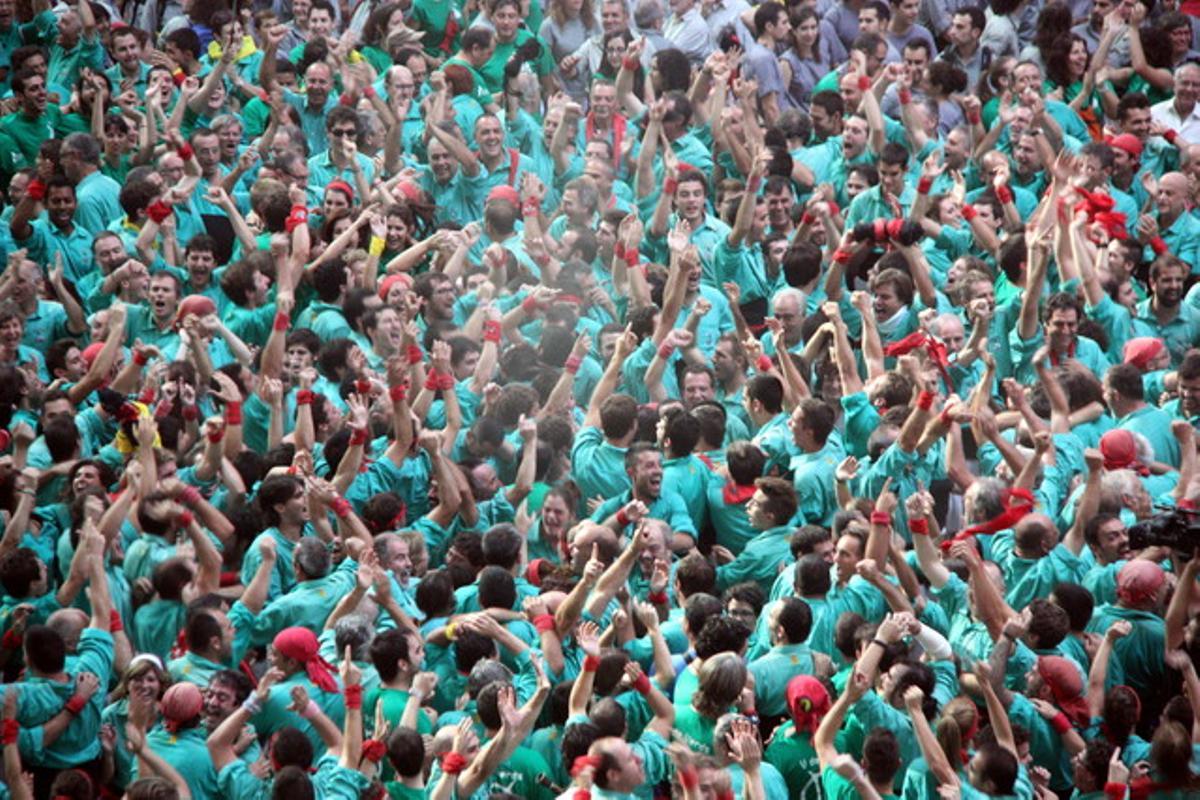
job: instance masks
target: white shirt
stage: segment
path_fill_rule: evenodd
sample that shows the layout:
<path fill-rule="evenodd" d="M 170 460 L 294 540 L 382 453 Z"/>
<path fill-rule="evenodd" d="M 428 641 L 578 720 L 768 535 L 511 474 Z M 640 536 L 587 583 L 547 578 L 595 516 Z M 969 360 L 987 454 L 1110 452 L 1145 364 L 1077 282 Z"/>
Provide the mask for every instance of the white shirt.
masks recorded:
<path fill-rule="evenodd" d="M 697 5 L 693 7 L 681 16 L 671 15 L 667 18 L 663 30 L 663 35 L 685 54 L 693 65 L 700 67 L 711 51 L 709 29 Z"/>
<path fill-rule="evenodd" d="M 1175 106 L 1175 97 L 1156 104 L 1151 108 L 1153 120 L 1175 130 L 1184 141 L 1190 144 L 1200 144 L 1200 103 L 1197 103 L 1186 117 L 1181 116 Z"/>

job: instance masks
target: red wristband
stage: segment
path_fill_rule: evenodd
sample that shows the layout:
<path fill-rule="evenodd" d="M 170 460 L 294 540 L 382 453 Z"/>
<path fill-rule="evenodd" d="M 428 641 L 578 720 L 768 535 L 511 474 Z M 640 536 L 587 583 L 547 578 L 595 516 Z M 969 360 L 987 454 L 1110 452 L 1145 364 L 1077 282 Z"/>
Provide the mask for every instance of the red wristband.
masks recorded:
<path fill-rule="evenodd" d="M 188 142 L 184 142 L 177 148 L 176 153 L 182 160 L 186 161 L 192 158 L 194 154 L 194 149 Z"/>
<path fill-rule="evenodd" d="M 674 195 L 678 185 L 678 179 L 673 177 L 667 177 L 664 182 L 663 190 L 669 197 Z"/>
<path fill-rule="evenodd" d="M 623 507 L 617 511 L 615 517 L 617 522 L 622 528 L 630 524 L 630 520 Z"/>
<path fill-rule="evenodd" d="M 185 509 L 177 514 L 175 518 L 175 522 L 179 528 L 185 528 L 190 526 L 195 520 L 194 516 L 191 511 Z"/>
<path fill-rule="evenodd" d="M 628 71 L 636 71 L 640 66 L 640 62 L 635 58 L 622 57 L 622 68 Z"/>
<path fill-rule="evenodd" d="M 132 353 L 132 360 L 135 365 L 139 366 L 145 366 L 149 360 L 149 354 L 143 350 L 135 348 Z"/>
<path fill-rule="evenodd" d="M 441 758 L 441 764 L 442 772 L 448 774 L 452 775 L 460 773 L 468 764 L 467 759 L 461 754 L 454 752 L 447 752 Z"/>
<path fill-rule="evenodd" d="M 296 397 L 296 403 L 298 406 L 303 405 L 310 405 L 314 402 L 315 396 L 311 390 L 305 389 L 297 390 Z"/>
<path fill-rule="evenodd" d="M 23 635 L 11 629 L 4 633 L 2 638 L 0 638 L 0 646 L 8 650 L 16 650 L 21 648 L 23 643 Z"/>
<path fill-rule="evenodd" d="M 624 260 L 625 252 L 625 246 L 623 242 L 617 241 L 614 247 L 614 256 L 619 259 Z"/>
<path fill-rule="evenodd" d="M 599 656 L 587 655 L 583 661 L 582 666 L 583 671 L 588 672 L 594 672 L 598 669 L 600 662 Z"/>
<path fill-rule="evenodd" d="M 872 86 L 870 78 L 865 75 L 859 75 L 857 83 L 858 89 L 863 92 L 870 91 Z"/>
<path fill-rule="evenodd" d="M 907 88 L 902 88 L 898 90 L 898 98 L 901 105 L 908 105 L 912 100 L 912 91 Z"/>
<path fill-rule="evenodd" d="M 762 355 L 757 359 L 756 366 L 760 372 L 769 372 L 773 367 L 773 363 L 769 356 Z"/>
<path fill-rule="evenodd" d="M 292 233 L 296 227 L 307 224 L 308 218 L 308 209 L 302 205 L 294 205 L 291 210 L 285 224 L 286 233 Z"/>
<path fill-rule="evenodd" d="M 165 219 L 171 215 L 171 207 L 167 205 L 161 200 L 156 200 L 147 207 L 146 211 L 150 220 L 157 224 L 161 224 Z"/>
<path fill-rule="evenodd" d="M 968 203 L 964 203 L 962 207 L 962 215 L 967 221 L 971 221 L 977 216 L 978 212 L 974 207 L 974 206 Z"/>
<path fill-rule="evenodd" d="M 932 406 L 934 400 L 934 396 L 932 392 L 924 390 L 919 395 L 917 401 L 917 407 L 922 410 L 929 410 Z"/>
<path fill-rule="evenodd" d="M 630 247 L 625 249 L 624 260 L 628 267 L 632 268 L 637 266 L 640 262 L 640 255 L 638 247 Z"/>
<path fill-rule="evenodd" d="M 181 68 L 177 68 L 172 71 L 172 77 L 174 84 L 178 87 L 182 86 L 188 76 Z"/>
<path fill-rule="evenodd" d="M 537 299 L 534 295 L 530 294 L 521 301 L 521 309 L 527 315 L 533 315 L 539 309 L 539 303 Z"/>
<path fill-rule="evenodd" d="M 674 352 L 675 348 L 672 344 L 664 342 L 658 349 L 657 353 L 660 358 L 665 361 L 669 359 Z"/>
<path fill-rule="evenodd" d="M 439 374 L 438 383 L 438 389 L 442 391 L 449 391 L 455 389 L 456 381 L 453 374 L 447 373 L 445 374 Z"/>
<path fill-rule="evenodd" d="M 66 702 L 65 709 L 73 716 L 78 716 L 81 711 L 86 707 L 88 700 L 80 696 L 74 695 Z"/>
<path fill-rule="evenodd" d="M 366 445 L 367 437 L 367 433 L 366 429 L 358 428 L 352 428 L 349 440 L 349 447 Z"/>
<path fill-rule="evenodd" d="M 34 178 L 28 182 L 26 190 L 26 195 L 31 199 L 35 201 L 40 202 L 44 199 L 47 188 L 46 184 L 39 179 Z"/>
<path fill-rule="evenodd" d="M 829 210 L 830 216 L 838 216 L 840 213 L 840 207 L 838 203 L 834 200 L 829 200 L 827 203 Z"/>
<path fill-rule="evenodd" d="M 377 764 L 386 756 L 387 748 L 385 742 L 375 739 L 365 739 L 362 744 L 362 759 Z"/>
<path fill-rule="evenodd" d="M 873 525 L 892 526 L 892 516 L 886 512 L 880 511 L 872 511 L 870 515 L 870 523 Z"/>
<path fill-rule="evenodd" d="M 119 612 L 117 609 L 110 609 L 110 632 L 113 633 L 124 631 L 123 622 Z"/>
<path fill-rule="evenodd" d="M 493 320 L 488 320 L 483 323 L 483 334 L 485 342 L 499 343 L 501 340 L 502 331 L 500 322 Z"/>
<path fill-rule="evenodd" d="M 1177 508 L 1194 510 L 1198 508 L 1197 502 L 1189 498 L 1182 498 L 1177 503 Z"/>
<path fill-rule="evenodd" d="M 194 421 L 198 419 L 199 415 L 199 410 L 194 404 L 189 406 L 183 406 L 181 409 L 181 415 L 185 421 Z"/>
<path fill-rule="evenodd" d="M 688 792 L 696 790 L 699 786 L 699 777 L 697 768 L 693 764 L 688 764 L 687 766 L 676 771 L 682 788 Z"/>
<path fill-rule="evenodd" d="M 372 385 L 370 381 L 365 379 L 355 379 L 355 390 L 359 395 L 367 396 L 371 391 Z"/>
<path fill-rule="evenodd" d="M 1049 723 L 1054 730 L 1061 736 L 1071 730 L 1073 726 L 1065 713 L 1059 712 L 1056 716 L 1050 719 Z"/>
<path fill-rule="evenodd" d="M 910 533 L 917 535 L 929 535 L 929 525 L 927 519 L 921 517 L 917 518 L 910 518 L 908 526 Z"/>
<path fill-rule="evenodd" d="M 368 84 L 363 90 L 363 95 L 370 99 L 374 99 L 379 95 L 375 89 L 372 85 Z"/>
<path fill-rule="evenodd" d="M 1003 184 L 995 188 L 995 194 L 998 200 L 1003 204 L 1008 204 L 1014 202 L 1014 192 L 1006 185 Z"/>
<path fill-rule="evenodd" d="M 982 120 L 981 116 L 981 112 L 977 111 L 972 111 L 966 114 L 966 118 L 969 124 L 974 125 L 980 125 Z"/>
<path fill-rule="evenodd" d="M 177 498 L 180 502 L 189 507 L 193 507 L 199 503 L 202 498 L 198 489 L 193 486 L 185 486 L 179 493 Z"/>
<path fill-rule="evenodd" d="M 523 202 L 521 206 L 521 213 L 524 218 L 534 217 L 540 215 L 541 208 L 539 202 L 533 199 L 530 199 Z"/>
<path fill-rule="evenodd" d="M 564 365 L 564 369 L 571 374 L 577 374 L 582 364 L 582 358 L 573 355 L 568 357 Z"/>
<path fill-rule="evenodd" d="M 20 728 L 18 721 L 15 719 L 4 719 L 0 724 L 0 745 L 6 746 L 17 742 Z"/>
<path fill-rule="evenodd" d="M 223 426 L 215 432 L 207 434 L 207 438 L 210 443 L 217 444 L 224 440 L 225 432 L 225 428 Z"/>
<path fill-rule="evenodd" d="M 926 195 L 931 191 L 933 180 L 930 176 L 923 176 L 918 180 L 917 190 L 918 194 Z"/>
<path fill-rule="evenodd" d="M 535 616 L 533 620 L 533 624 L 536 630 L 540 633 L 547 633 L 555 630 L 556 624 L 554 616 L 548 613 Z"/>
<path fill-rule="evenodd" d="M 330 506 L 336 516 L 340 519 L 344 519 L 350 515 L 352 511 L 351 504 L 345 498 L 337 497 L 331 502 Z"/>
<path fill-rule="evenodd" d="M 846 264 L 851 260 L 852 252 L 838 247 L 834 252 L 831 259 L 833 263 L 842 264 Z"/>
<path fill-rule="evenodd" d="M 801 224 L 805 226 L 811 226 L 816 222 L 816 218 L 809 211 L 804 211 L 801 217 Z"/>
<path fill-rule="evenodd" d="M 1166 254 L 1169 250 L 1169 249 L 1164 239 L 1160 236 L 1155 236 L 1150 240 L 1149 244 L 1156 256 L 1160 256 Z"/>
<path fill-rule="evenodd" d="M 638 676 L 631 687 L 638 693 L 643 696 L 647 696 L 651 690 L 651 685 L 649 677 L 643 672 L 639 671 Z"/>
<path fill-rule="evenodd" d="M 1163 138 L 1168 142 L 1173 145 L 1177 145 L 1178 132 L 1172 129 L 1168 129 L 1163 135 Z"/>
<path fill-rule="evenodd" d="M 242 403 L 239 401 L 234 402 L 229 402 L 225 404 L 224 413 L 224 418 L 227 426 L 241 425 L 243 421 Z"/>
<path fill-rule="evenodd" d="M 1104 793 L 1107 800 L 1122 800 L 1127 796 L 1128 785 L 1115 782 L 1107 782 L 1104 787 Z"/>
<path fill-rule="evenodd" d="M 413 365 L 421 363 L 424 359 L 424 355 L 419 345 L 411 344 L 407 348 L 407 358 L 409 365 Z"/>
<path fill-rule="evenodd" d="M 429 391 L 437 391 L 439 387 L 439 381 L 440 375 L 436 370 L 432 369 L 427 372 L 424 388 Z"/>
<path fill-rule="evenodd" d="M 363 696 L 363 687 L 359 684 L 349 685 L 344 687 L 345 709 L 361 709 Z"/>
<path fill-rule="evenodd" d="M 666 605 L 669 601 L 669 597 L 665 591 L 659 591 L 657 592 L 649 592 L 647 598 L 649 602 L 655 605 Z"/>
<path fill-rule="evenodd" d="M 405 401 L 407 398 L 407 384 L 401 384 L 399 385 L 389 387 L 389 396 L 392 403 L 399 403 Z"/>
<path fill-rule="evenodd" d="M 288 313 L 283 311 L 278 311 L 275 316 L 273 324 L 273 330 L 280 332 L 286 332 L 290 326 L 290 318 Z"/>

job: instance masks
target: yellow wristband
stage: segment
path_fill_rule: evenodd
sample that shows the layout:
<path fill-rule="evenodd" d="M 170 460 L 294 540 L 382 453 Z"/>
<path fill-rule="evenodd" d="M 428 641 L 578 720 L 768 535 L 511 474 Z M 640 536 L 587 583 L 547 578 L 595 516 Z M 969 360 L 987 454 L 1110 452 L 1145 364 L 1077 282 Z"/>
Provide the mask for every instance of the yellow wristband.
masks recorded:
<path fill-rule="evenodd" d="M 359 64 L 363 59 L 363 57 L 356 49 L 349 54 L 347 61 L 351 64 Z"/>
<path fill-rule="evenodd" d="M 372 236 L 369 243 L 368 253 L 372 256 L 381 256 L 385 250 L 386 242 L 383 238 L 376 236 Z"/>
<path fill-rule="evenodd" d="M 457 623 L 451 623 L 446 626 L 445 631 L 446 638 L 450 641 L 456 641 L 456 633 Z"/>

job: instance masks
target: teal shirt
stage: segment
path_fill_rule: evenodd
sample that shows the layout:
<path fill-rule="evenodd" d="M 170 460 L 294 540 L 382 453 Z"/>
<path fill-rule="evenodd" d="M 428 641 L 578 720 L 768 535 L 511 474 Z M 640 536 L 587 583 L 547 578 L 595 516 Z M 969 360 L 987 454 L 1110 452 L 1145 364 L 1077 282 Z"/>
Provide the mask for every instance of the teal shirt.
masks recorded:
<path fill-rule="evenodd" d="M 747 544 L 760 533 L 751 525 L 746 510 L 746 503 L 749 498 L 731 503 L 725 498 L 725 488 L 732 485 L 732 480 L 723 478 L 715 471 L 711 471 L 708 478 L 707 489 L 707 501 L 709 517 L 716 534 L 716 543 L 728 549 L 736 556 L 744 550 Z"/>
<path fill-rule="evenodd" d="M 213 800 L 218 797 L 217 775 L 206 745 L 207 731 L 201 722 L 201 727 L 188 728 L 172 734 L 159 724 L 146 735 L 146 744 L 160 757 L 184 778 L 193 797 L 197 800 Z M 139 776 L 136 760 L 132 765 L 131 780 L 136 781 Z"/>
<path fill-rule="evenodd" d="M 788 427 L 788 415 L 782 412 L 763 424 L 751 441 L 762 450 L 767 457 L 765 471 L 768 475 L 774 470 L 783 475 L 789 475 L 792 457 L 798 454 L 792 434 Z"/>
<path fill-rule="evenodd" d="M 1125 608 L 1119 605 L 1106 604 L 1096 608 L 1093 617 L 1086 630 L 1093 633 L 1104 634 L 1113 622 L 1120 620 L 1130 621 L 1132 628 L 1130 634 L 1120 639 L 1114 644 L 1107 674 L 1106 690 L 1118 685 L 1127 684 L 1140 693 L 1150 693 L 1160 686 L 1165 674 L 1164 654 L 1165 642 L 1165 624 L 1163 618 L 1153 613 Z"/>
<path fill-rule="evenodd" d="M 1170 431 L 1171 416 L 1160 408 L 1150 405 L 1145 405 L 1117 420 L 1116 427 L 1129 430 L 1146 438 L 1154 449 L 1155 459 L 1177 469 L 1180 464 L 1180 454 L 1178 441 Z"/>
<path fill-rule="evenodd" d="M 329 575 L 297 584 L 293 589 L 271 601 L 256 618 L 251 634 L 251 644 L 262 645 L 269 643 L 279 631 L 296 626 L 316 631 L 323 629 L 325 622 L 340 599 L 350 593 L 355 587 L 358 563 L 347 557 Z"/>
<path fill-rule="evenodd" d="M 121 185 L 115 180 L 97 170 L 81 180 L 76 187 L 77 207 L 74 218 L 75 224 L 92 236 L 105 230 L 112 221 L 121 218 L 123 214 L 119 201 Z"/>
<path fill-rule="evenodd" d="M 806 643 L 797 644 L 776 644 L 766 654 L 750 663 L 749 670 L 755 679 L 755 707 L 760 715 L 778 716 L 788 713 L 786 694 L 786 687 L 791 678 L 800 674 L 812 675 L 814 669 L 812 652 Z"/>
<path fill-rule="evenodd" d="M 311 698 L 337 727 L 341 728 L 344 721 L 344 700 L 341 692 L 326 692 L 314 685 L 305 672 L 301 671 L 286 678 L 271 688 L 269 694 L 260 711 L 252 717 L 251 721 L 261 736 L 270 736 L 285 726 L 296 727 L 307 736 L 313 744 L 314 752 L 324 752 L 325 746 L 316 730 L 309 721 L 289 709 L 292 703 L 290 694 L 292 686 L 303 686 Z"/>
<path fill-rule="evenodd" d="M 744 549 L 732 562 L 718 566 L 716 572 L 718 590 L 723 591 L 731 586 L 744 581 L 756 581 L 765 593 L 769 593 L 781 566 L 789 563 L 793 560 L 790 548 L 790 535 L 793 529 L 789 524 L 763 531 L 748 543 Z"/>
<path fill-rule="evenodd" d="M 587 500 L 594 497 L 611 498 L 630 489 L 630 481 L 624 463 L 626 448 L 620 448 L 607 443 L 600 428 L 588 426 L 581 429 L 575 436 L 571 451 L 572 475 L 580 489 L 581 496 Z"/>
<path fill-rule="evenodd" d="M 834 482 L 834 471 L 844 455 L 837 437 L 831 436 L 820 450 L 812 453 L 801 453 L 792 457 L 790 464 L 797 495 L 800 501 L 799 514 L 805 523 L 831 527 L 834 514 L 839 509 Z"/>

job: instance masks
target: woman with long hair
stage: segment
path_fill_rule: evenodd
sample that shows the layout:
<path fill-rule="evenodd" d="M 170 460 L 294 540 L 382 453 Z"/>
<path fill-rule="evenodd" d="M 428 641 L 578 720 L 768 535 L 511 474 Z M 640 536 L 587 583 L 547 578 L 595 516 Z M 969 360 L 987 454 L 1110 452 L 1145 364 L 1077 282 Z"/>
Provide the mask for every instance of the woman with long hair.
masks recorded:
<path fill-rule="evenodd" d="M 699 685 L 688 706 L 677 709 L 675 726 L 682 738 L 695 752 L 708 755 L 714 755 L 713 736 L 717 720 L 727 712 L 739 700 L 746 686 L 748 672 L 742 657 L 732 652 L 721 652 L 705 660 L 699 671 Z"/>
<path fill-rule="evenodd" d="M 1114 37 L 1106 32 L 1095 54 L 1089 54 L 1087 42 L 1077 34 L 1060 40 L 1045 54 L 1046 64 L 1046 78 L 1043 88 L 1046 97 L 1056 99 L 1066 103 L 1080 115 L 1094 138 L 1099 135 L 1105 112 L 1105 106 L 1101 93 L 1096 90 L 1096 80 L 1098 69 L 1107 61 L 1108 51 Z"/>
<path fill-rule="evenodd" d="M 560 63 L 578 50 L 589 39 L 602 32 L 592 0 L 550 0 L 547 17 L 543 20 L 539 32 L 540 37 L 549 48 L 555 63 Z M 578 103 L 584 103 L 591 77 L 577 69 L 573 75 L 560 75 L 564 90 Z"/>
<path fill-rule="evenodd" d="M 151 700 L 157 717 L 158 703 L 162 698 L 171 681 L 162 661 L 154 655 L 142 654 L 134 657 L 122 675 L 116 688 L 110 696 L 111 703 L 102 711 L 101 720 L 102 760 L 101 765 L 102 783 L 123 791 L 132 778 L 133 756 L 126 747 L 125 726 L 129 719 L 129 704 L 131 696 Z"/>
<path fill-rule="evenodd" d="M 790 46 L 781 56 L 779 62 L 781 71 L 789 96 L 796 105 L 807 112 L 813 88 L 833 67 L 833 56 L 829 44 L 820 37 L 820 19 L 815 9 L 810 6 L 794 7 L 790 13 L 792 40 Z"/>

